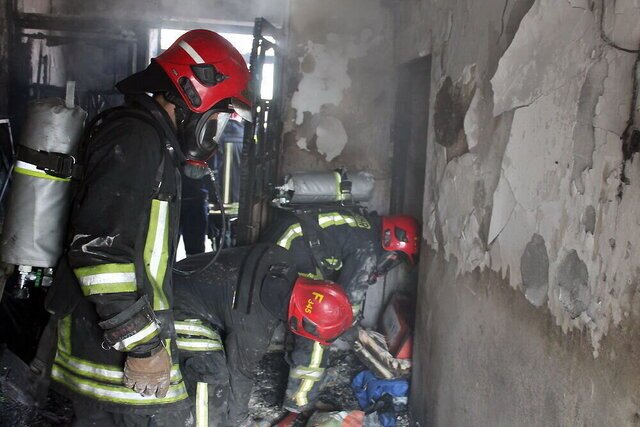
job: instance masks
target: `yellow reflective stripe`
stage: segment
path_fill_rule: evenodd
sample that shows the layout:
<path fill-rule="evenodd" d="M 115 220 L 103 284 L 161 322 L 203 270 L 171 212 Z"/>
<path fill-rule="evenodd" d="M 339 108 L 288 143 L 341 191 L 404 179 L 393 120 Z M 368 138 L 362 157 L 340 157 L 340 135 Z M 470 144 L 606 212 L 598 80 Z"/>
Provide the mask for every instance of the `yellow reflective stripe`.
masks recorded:
<path fill-rule="evenodd" d="M 277 241 L 277 245 L 289 250 L 293 241 L 297 238 L 303 236 L 301 225 L 297 223 L 290 226 Z"/>
<path fill-rule="evenodd" d="M 71 315 L 68 315 L 58 321 L 58 349 L 65 352 L 70 353 L 71 351 L 71 331 L 72 319 Z"/>
<path fill-rule="evenodd" d="M 137 290 L 135 271 L 135 266 L 131 263 L 125 264 L 105 264 L 83 267 L 73 270 L 80 283 L 84 295 L 86 296 L 98 294 L 128 292 L 136 292 Z"/>
<path fill-rule="evenodd" d="M 334 172 L 335 179 L 336 183 L 336 192 L 337 200 L 340 201 L 344 200 L 344 196 L 341 191 L 341 174 L 338 172 Z"/>
<path fill-rule="evenodd" d="M 327 228 L 331 226 L 335 226 L 342 225 L 346 224 L 353 228 L 358 227 L 357 221 L 352 216 L 348 215 L 344 215 L 337 212 L 331 213 L 326 213 L 318 215 L 318 222 L 321 228 Z"/>
<path fill-rule="evenodd" d="M 326 258 L 325 260 L 326 264 L 328 264 L 331 269 L 336 270 L 336 271 L 341 269 L 343 265 L 341 261 L 342 260 L 340 260 L 336 258 Z"/>
<path fill-rule="evenodd" d="M 44 179 L 56 181 L 66 182 L 70 182 L 72 180 L 69 178 L 62 178 L 47 174 L 47 173 L 39 169 L 34 165 L 27 162 L 17 160 L 14 168 L 14 172 L 20 174 L 34 177 Z"/>
<path fill-rule="evenodd" d="M 149 225 L 144 251 L 145 270 L 153 288 L 154 293 L 153 302 L 153 310 L 164 310 L 169 308 L 168 300 L 164 292 L 163 286 L 168 260 L 169 213 L 169 206 L 167 201 L 153 199 L 152 201 Z"/>
<path fill-rule="evenodd" d="M 319 379 L 312 379 L 306 378 L 301 381 L 300 385 L 294 396 L 297 406 L 303 406 L 308 404 L 308 393 Z M 311 361 L 308 367 L 309 370 L 319 369 L 324 351 L 323 346 L 317 342 L 314 342 L 313 349 L 311 355 Z"/>
<path fill-rule="evenodd" d="M 322 280 L 324 277 L 322 273 L 319 269 L 316 269 L 316 273 L 298 273 L 299 276 L 316 280 Z"/>
<path fill-rule="evenodd" d="M 176 340 L 176 344 L 178 349 L 188 351 L 218 351 L 223 350 L 223 346 L 221 342 L 216 340 L 201 339 L 191 338 L 184 338 L 178 337 Z"/>
<path fill-rule="evenodd" d="M 323 368 L 296 367 L 295 367 L 291 369 L 290 374 L 293 378 L 297 378 L 310 379 L 314 381 L 320 380 L 324 372 Z"/>
<path fill-rule="evenodd" d="M 160 327 L 155 321 L 150 323 L 141 330 L 129 337 L 124 339 L 113 346 L 113 348 L 119 351 L 128 351 L 134 348 L 139 345 L 147 342 L 159 334 Z"/>
<path fill-rule="evenodd" d="M 122 384 L 123 378 L 123 368 L 110 365 L 104 365 L 81 359 L 66 353 L 59 350 L 56 354 L 54 363 L 56 363 L 75 374 L 104 382 L 118 384 Z M 171 382 L 176 383 L 182 380 L 181 372 L 178 365 L 173 365 L 171 371 Z"/>
<path fill-rule="evenodd" d="M 214 330 L 206 326 L 202 325 L 195 324 L 191 322 L 179 321 L 174 321 L 174 327 L 177 334 L 195 336 L 201 336 L 215 340 L 219 340 L 220 338 L 219 334 Z"/>
<path fill-rule="evenodd" d="M 362 304 L 354 304 L 356 305 L 352 305 L 352 308 L 353 318 L 356 319 L 362 307 Z"/>
<path fill-rule="evenodd" d="M 98 400 L 131 405 L 151 405 L 177 402 L 188 397 L 184 384 L 181 380 L 178 384 L 171 384 L 165 398 L 159 398 L 155 396 L 144 396 L 130 389 L 123 386 L 105 384 L 77 376 L 55 363 L 52 368 L 51 377 L 55 381 L 78 393 Z"/>
<path fill-rule="evenodd" d="M 196 427 L 208 427 L 208 383 L 199 382 L 197 383 L 196 398 Z"/>

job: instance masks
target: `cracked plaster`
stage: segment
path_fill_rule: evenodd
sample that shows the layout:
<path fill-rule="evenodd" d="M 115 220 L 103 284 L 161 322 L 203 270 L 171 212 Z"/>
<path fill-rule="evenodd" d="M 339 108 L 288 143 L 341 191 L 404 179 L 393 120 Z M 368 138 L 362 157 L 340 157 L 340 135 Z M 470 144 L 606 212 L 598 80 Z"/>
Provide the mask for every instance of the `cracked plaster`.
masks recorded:
<path fill-rule="evenodd" d="M 616 197 L 622 163 L 620 135 L 628 118 L 634 56 L 605 46 L 599 38 L 597 16 L 582 1 L 537 0 L 523 19 L 510 46 L 500 59 L 489 90 L 476 91 L 464 119 L 464 131 L 471 151 L 447 163 L 443 147 L 433 144 L 430 150 L 431 180 L 435 179 L 435 192 L 425 192 L 426 235 L 431 246 L 458 260 L 458 275 L 480 267 L 499 271 L 514 287 L 522 290 L 532 304 L 546 306 L 565 332 L 573 328 L 586 330 L 590 335 L 595 357 L 599 354 L 600 341 L 612 325 L 616 325 L 632 311 L 632 299 L 640 272 L 638 243 L 640 239 L 640 161 L 627 162 L 629 185 L 625 185 L 622 201 Z M 637 35 L 638 1 L 621 1 L 606 22 L 605 30 L 615 21 L 614 37 L 624 31 L 617 27 L 626 25 L 629 32 Z M 548 264 L 548 285 L 531 279 L 541 259 Z M 509 113 L 513 114 L 512 126 L 497 128 L 491 117 L 500 118 Z M 488 201 L 485 205 L 477 200 L 478 182 L 484 183 Z M 496 148 L 492 153 L 487 146 L 507 137 L 504 155 Z M 540 255 L 531 262 L 531 250 L 541 248 L 540 241 L 545 246 L 547 261 Z M 532 247 L 533 236 L 538 236 L 537 246 Z M 488 228 L 483 238 L 483 224 L 488 222 Z M 635 21 L 621 15 L 635 15 Z"/>

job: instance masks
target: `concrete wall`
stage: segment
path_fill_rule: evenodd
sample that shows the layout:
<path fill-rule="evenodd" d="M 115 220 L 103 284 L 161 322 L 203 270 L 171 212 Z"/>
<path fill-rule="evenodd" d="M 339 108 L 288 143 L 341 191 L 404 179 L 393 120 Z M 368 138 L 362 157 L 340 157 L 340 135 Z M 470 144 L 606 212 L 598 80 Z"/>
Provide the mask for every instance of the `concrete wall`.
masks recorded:
<path fill-rule="evenodd" d="M 628 425 L 639 423 L 640 377 L 637 366 L 640 301 L 637 296 L 640 236 L 640 162 L 636 159 L 637 142 L 620 140 L 630 117 L 635 56 L 604 44 L 599 27 L 600 2 L 573 0 L 501 0 L 444 2 L 423 0 L 396 3 L 396 61 L 400 63 L 425 54 L 432 54 L 431 110 L 423 219 L 425 248 L 421 270 L 412 405 L 414 417 L 423 425 Z M 606 1 L 605 33 L 623 47 L 636 49 L 640 41 L 640 3 L 632 0 Z"/>

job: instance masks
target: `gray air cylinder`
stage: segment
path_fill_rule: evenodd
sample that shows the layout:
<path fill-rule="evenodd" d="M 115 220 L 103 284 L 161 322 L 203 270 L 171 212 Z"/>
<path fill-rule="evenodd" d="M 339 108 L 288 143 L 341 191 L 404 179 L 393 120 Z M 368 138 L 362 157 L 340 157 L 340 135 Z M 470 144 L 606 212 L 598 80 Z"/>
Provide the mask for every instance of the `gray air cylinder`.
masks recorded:
<path fill-rule="evenodd" d="M 39 267 L 54 267 L 62 253 L 71 198 L 71 180 L 50 175 L 35 165 L 21 159 L 19 154 L 14 166 L 11 191 L 9 197 L 0 246 L 0 260 L 9 264 Z M 38 152 L 59 153 L 76 156 L 86 114 L 80 107 L 67 108 L 61 99 L 44 99 L 30 103 L 27 112 L 27 116 L 20 140 L 21 145 Z"/>
<path fill-rule="evenodd" d="M 282 194 L 288 194 L 288 203 L 295 204 L 332 203 L 341 201 L 366 202 L 371 198 L 375 184 L 375 179 L 370 173 L 362 171 L 347 172 L 333 171 L 326 172 L 306 172 L 294 173 L 286 177 L 284 185 L 278 188 Z"/>

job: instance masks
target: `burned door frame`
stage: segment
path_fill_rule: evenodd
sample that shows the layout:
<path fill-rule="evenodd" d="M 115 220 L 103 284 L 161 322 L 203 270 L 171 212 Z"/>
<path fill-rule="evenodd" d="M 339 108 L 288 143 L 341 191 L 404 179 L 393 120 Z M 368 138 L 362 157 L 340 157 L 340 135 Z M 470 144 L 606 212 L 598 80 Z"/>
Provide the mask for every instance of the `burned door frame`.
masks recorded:
<path fill-rule="evenodd" d="M 237 244 L 242 245 L 254 243 L 258 238 L 261 231 L 274 215 L 270 204 L 274 187 L 278 176 L 279 160 L 281 151 L 282 111 L 281 71 L 282 67 L 282 58 L 277 47 L 282 38 L 282 32 L 262 17 L 255 20 L 253 45 L 250 59 L 252 110 L 254 122 L 245 124 L 242 158 L 241 160 L 240 195 L 237 231 Z M 273 96 L 271 100 L 263 99 L 260 94 L 263 68 L 267 52 L 270 48 L 274 50 L 274 81 Z"/>

